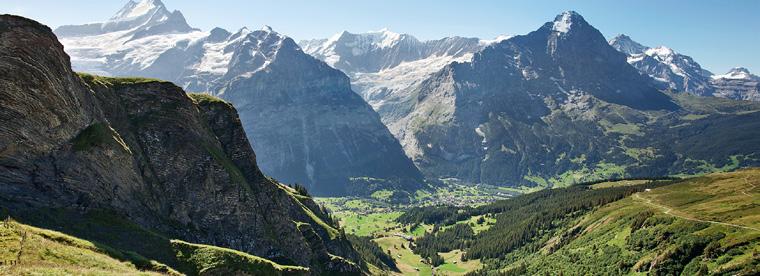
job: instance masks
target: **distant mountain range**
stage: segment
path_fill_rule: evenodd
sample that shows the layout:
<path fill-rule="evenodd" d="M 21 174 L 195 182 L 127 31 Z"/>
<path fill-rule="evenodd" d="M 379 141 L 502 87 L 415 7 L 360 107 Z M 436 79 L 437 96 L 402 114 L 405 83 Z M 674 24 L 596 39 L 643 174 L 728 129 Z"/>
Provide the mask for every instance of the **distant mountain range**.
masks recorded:
<path fill-rule="evenodd" d="M 757 82 L 755 77 L 744 71 L 716 77 L 691 59 L 666 48 L 648 48 L 622 35 L 609 42 L 577 13 L 567 11 L 531 34 L 486 41 L 476 39 L 452 38 L 422 42 L 409 35 L 396 34 L 386 30 L 361 34 L 341 33 L 329 39 L 302 41 L 301 46 L 309 53 L 346 72 L 352 79 L 352 85 L 378 112 L 393 134 L 400 140 L 406 152 L 426 175 L 438 178 L 454 177 L 477 183 L 501 185 L 565 185 L 584 180 L 599 174 L 611 176 L 665 174 L 694 171 L 693 162 L 704 162 L 719 167 L 731 164 L 728 152 L 743 152 L 741 165 L 757 163 L 754 152 L 741 146 L 727 151 L 700 154 L 700 158 L 683 156 L 689 148 L 673 149 L 664 142 L 676 138 L 677 134 L 655 135 L 659 132 L 667 133 L 679 128 L 686 129 L 694 123 L 677 118 L 714 117 L 704 113 L 722 112 L 701 107 L 711 100 L 676 95 L 681 92 L 703 96 L 729 97 L 735 99 L 754 99 Z M 750 103 L 737 103 L 735 114 L 743 114 Z M 445 51 L 434 51 L 430 45 L 445 45 Z M 708 129 L 703 137 L 720 134 Z M 672 119 L 666 120 L 658 114 L 668 114 Z M 672 91 L 664 94 L 658 90 Z"/>
<path fill-rule="evenodd" d="M 760 85 L 758 81 L 759 77 L 751 74 L 746 68 L 735 68 L 723 75 L 715 75 L 709 71 L 704 69 L 690 57 L 679 53 L 667 47 L 663 46 L 652 48 L 639 44 L 626 35 L 619 35 L 608 42 L 616 49 L 628 55 L 628 62 L 644 74 L 648 75 L 654 79 L 657 86 L 663 89 L 668 89 L 675 92 L 685 92 L 701 96 L 711 96 L 743 100 L 760 101 Z"/>
<path fill-rule="evenodd" d="M 449 37 L 437 40 L 421 41 L 409 34 L 400 34 L 384 29 L 380 31 L 356 34 L 344 31 L 326 39 L 305 40 L 299 43 L 304 51 L 324 61 L 347 74 L 351 79 L 353 89 L 363 97 L 380 115 L 384 123 L 395 133 L 402 131 L 393 123 L 410 111 L 410 102 L 414 100 L 409 90 L 417 85 L 445 66 L 453 62 L 469 61 L 475 52 L 482 50 L 487 45 L 509 38 L 509 36 L 501 36 L 491 40 L 482 40 L 477 38 Z"/>
<path fill-rule="evenodd" d="M 289 183 L 304 183 L 317 194 L 364 194 L 383 188 L 412 190 L 423 187 L 423 175 L 430 179 L 455 177 L 467 182 L 514 186 L 559 186 L 600 177 L 610 177 L 693 173 L 758 164 L 756 128 L 759 105 L 750 102 L 728 101 L 694 95 L 752 99 L 757 90 L 757 77 L 740 68 L 720 77 L 712 74 L 688 57 L 666 48 L 648 48 L 622 35 L 608 42 L 601 33 L 576 12 L 566 12 L 527 35 L 505 36 L 490 40 L 456 37 L 427 41 L 385 30 L 360 34 L 342 32 L 330 38 L 296 42 L 266 27 L 255 32 L 244 28 L 234 33 L 217 28 L 207 32 L 189 28 L 179 12 L 170 12 L 158 1 L 131 2 L 106 23 L 61 27 L 56 30 L 72 59 L 75 69 L 118 76 L 137 75 L 171 80 L 190 91 L 204 91 L 232 102 L 239 111 L 242 123 L 256 152 L 263 172 Z M 721 133 L 735 133 L 727 138 Z"/>
<path fill-rule="evenodd" d="M 634 175 L 657 175 L 698 172 L 702 169 L 757 164 L 757 147 L 751 143 L 757 118 L 758 105 L 747 102 L 722 102 L 711 99 L 661 92 L 655 81 L 629 64 L 626 55 L 611 47 L 601 33 L 589 24 L 577 13 L 567 11 L 534 32 L 493 43 L 472 54 L 472 58 L 449 63 L 410 86 L 397 89 L 404 100 L 388 110 L 384 110 L 387 103 L 378 108 L 385 122 L 401 141 L 406 152 L 424 173 L 435 178 L 458 178 L 468 182 L 520 186 L 562 186 L 599 177 L 618 177 Z M 398 64 L 395 68 L 380 70 L 381 75 L 404 67 L 411 76 L 416 71 Z M 727 140 L 707 138 L 720 137 L 723 133 L 743 133 Z M 721 126 L 704 130 L 705 124 Z M 361 81 L 361 76 L 354 79 L 354 87 Z M 724 125 L 719 121 L 733 121 Z"/>
<path fill-rule="evenodd" d="M 218 96 L 233 103 L 239 112 L 242 123 L 258 157 L 259 165 L 265 173 L 287 183 L 305 184 L 314 194 L 353 194 L 366 192 L 366 179 L 375 179 L 395 189 L 415 189 L 423 186 L 423 178 L 415 166 L 404 154 L 398 142 L 381 122 L 376 113 L 350 87 L 349 78 L 339 71 L 304 53 L 293 40 L 266 27 L 260 30 L 241 29 L 233 33 L 220 28 L 205 32 L 189 27 L 179 11 L 170 12 L 159 0 L 145 0 L 138 3 L 130 1 L 107 22 L 75 26 L 62 26 L 55 30 L 71 59 L 75 70 L 114 76 L 143 76 L 169 80 L 191 92 L 203 92 Z"/>

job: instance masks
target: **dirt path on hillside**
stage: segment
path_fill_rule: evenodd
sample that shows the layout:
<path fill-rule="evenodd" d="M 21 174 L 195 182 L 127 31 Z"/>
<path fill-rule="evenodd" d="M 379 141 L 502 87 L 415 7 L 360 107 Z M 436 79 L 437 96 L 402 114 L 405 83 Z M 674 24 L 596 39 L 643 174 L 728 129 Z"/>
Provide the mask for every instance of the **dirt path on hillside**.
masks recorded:
<path fill-rule="evenodd" d="M 670 215 L 687 220 L 701 222 L 716 224 L 734 227 L 745 229 L 749 230 L 760 231 L 760 229 L 752 227 L 735 224 L 716 221 L 698 219 L 677 214 L 672 213 L 672 208 L 652 202 L 652 200 L 647 198 L 641 198 L 638 192 L 637 194 L 634 194 L 634 197 L 645 202 L 646 203 L 657 207 L 665 210 L 664 213 Z"/>
<path fill-rule="evenodd" d="M 746 196 L 752 197 L 753 196 L 749 194 L 748 195 L 747 190 L 753 190 L 757 187 L 754 184 L 750 183 L 749 178 L 750 177 L 745 177 L 744 180 L 747 185 L 751 186 L 751 188 L 747 189 L 741 191 L 742 194 Z"/>

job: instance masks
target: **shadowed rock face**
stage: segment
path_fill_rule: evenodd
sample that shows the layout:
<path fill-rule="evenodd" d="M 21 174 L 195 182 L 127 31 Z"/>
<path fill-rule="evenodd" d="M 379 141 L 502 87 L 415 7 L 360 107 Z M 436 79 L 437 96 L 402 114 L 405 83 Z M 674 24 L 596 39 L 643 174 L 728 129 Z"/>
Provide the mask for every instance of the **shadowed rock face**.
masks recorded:
<path fill-rule="evenodd" d="M 309 198 L 296 196 L 287 188 L 266 178 L 257 167 L 254 153 L 249 144 L 235 108 L 221 100 L 198 96 L 189 97 L 182 89 L 168 82 L 139 79 L 115 79 L 73 74 L 68 57 L 50 29 L 30 20 L 13 16 L 0 16 L 0 23 L 0 162 L 0 206 L 18 212 L 38 208 L 63 208 L 83 211 L 111 210 L 147 228 L 188 241 L 228 247 L 282 262 L 312 267 L 317 273 L 330 271 L 358 272 L 358 268 L 342 259 L 331 257 L 329 253 L 354 259 L 355 253 L 333 228 L 317 221 L 325 216 Z"/>
<path fill-rule="evenodd" d="M 566 185 L 587 180 L 589 176 L 665 175 L 688 170 L 684 164 L 697 159 L 721 166 L 726 164 L 734 154 L 748 157 L 741 165 L 754 164 L 752 147 L 742 141 L 746 138 L 706 139 L 720 133 L 748 132 L 740 129 L 750 129 L 757 114 L 742 113 L 744 108 L 757 109 L 756 105 L 733 102 L 719 102 L 728 112 L 717 112 L 690 97 L 673 97 L 658 90 L 648 76 L 642 75 L 626 62 L 626 56 L 610 46 L 599 31 L 574 12 L 566 12 L 529 34 L 511 38 L 490 46 L 475 54 L 471 62 L 457 63 L 447 66 L 422 83 L 412 92 L 416 98 L 410 113 L 399 121 L 400 139 L 407 153 L 424 173 L 438 177 L 455 177 L 469 182 L 516 186 L 535 186 Z M 705 130 L 703 126 L 714 120 L 723 120 L 733 116 L 738 125 L 725 125 Z M 708 152 L 682 145 L 704 145 L 718 142 L 723 149 Z M 683 133 L 694 133 L 704 131 L 686 143 Z M 704 118 L 692 122 L 688 118 Z M 682 117 L 693 113 L 697 117 Z"/>
<path fill-rule="evenodd" d="M 353 194 L 365 192 L 363 187 L 357 187 L 352 178 L 368 177 L 391 180 L 398 186 L 389 188 L 409 189 L 419 187 L 422 182 L 421 175 L 412 162 L 404 154 L 398 142 L 383 125 L 378 116 L 362 98 L 351 90 L 349 80 L 343 73 L 302 52 L 290 38 L 283 38 L 276 34 L 261 34 L 280 37 L 274 40 L 262 36 L 257 40 L 277 44 L 271 62 L 265 68 L 250 74 L 245 73 L 256 62 L 256 58 L 242 55 L 233 57 L 229 78 L 220 82 L 224 84 L 218 90 L 221 97 L 233 103 L 240 111 L 241 119 L 260 158 L 258 163 L 265 172 L 287 183 L 302 183 L 307 185 L 314 194 Z M 240 53 L 263 52 L 260 48 L 252 52 L 241 48 Z"/>

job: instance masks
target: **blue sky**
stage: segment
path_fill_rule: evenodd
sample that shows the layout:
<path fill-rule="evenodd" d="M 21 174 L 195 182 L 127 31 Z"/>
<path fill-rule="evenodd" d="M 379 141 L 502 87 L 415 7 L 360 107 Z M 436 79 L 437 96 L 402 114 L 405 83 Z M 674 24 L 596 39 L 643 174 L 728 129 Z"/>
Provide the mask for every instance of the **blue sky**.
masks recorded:
<path fill-rule="evenodd" d="M 736 66 L 747 67 L 756 74 L 760 73 L 760 0 L 723 0 L 680 1 L 670 0 L 615 1 L 607 0 L 568 1 L 555 0 L 523 1 L 386 0 L 382 1 L 342 0 L 309 1 L 305 0 L 279 1 L 255 1 L 233 0 L 196 1 L 162 0 L 168 8 L 182 11 L 190 25 L 206 30 L 219 26 L 233 31 L 243 26 L 258 28 L 266 24 L 296 40 L 326 37 L 343 30 L 362 32 L 386 27 L 393 31 L 412 34 L 421 39 L 433 39 L 453 35 L 492 38 L 502 34 L 524 34 L 535 29 L 564 10 L 576 10 L 609 38 L 623 32 L 646 46 L 666 45 L 681 53 L 690 55 L 707 69 L 720 74 Z M 0 7 L 0 13 L 11 13 L 30 17 L 53 27 L 61 25 L 104 21 L 116 12 L 128 0 L 4 0 Z"/>

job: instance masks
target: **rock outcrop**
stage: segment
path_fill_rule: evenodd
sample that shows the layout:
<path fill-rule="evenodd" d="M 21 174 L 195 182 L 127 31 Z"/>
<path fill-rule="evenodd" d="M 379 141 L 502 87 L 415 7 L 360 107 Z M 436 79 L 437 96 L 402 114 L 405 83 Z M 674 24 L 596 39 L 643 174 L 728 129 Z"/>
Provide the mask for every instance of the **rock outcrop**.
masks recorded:
<path fill-rule="evenodd" d="M 230 103 L 205 95 L 189 95 L 172 83 L 150 79 L 128 78 L 121 79 L 75 74 L 63 49 L 50 29 L 38 23 L 19 17 L 4 15 L 0 17 L 0 181 L 0 205 L 13 213 L 38 208 L 58 208 L 81 211 L 108 210 L 155 231 L 188 241 L 231 248 L 287 264 L 307 266 L 317 273 L 343 272 L 358 273 L 358 267 L 346 259 L 356 260 L 356 255 L 342 235 L 329 223 L 326 216 L 309 197 L 298 195 L 294 190 L 265 177 L 256 165 L 256 157 L 248 142 L 237 113 Z"/>

